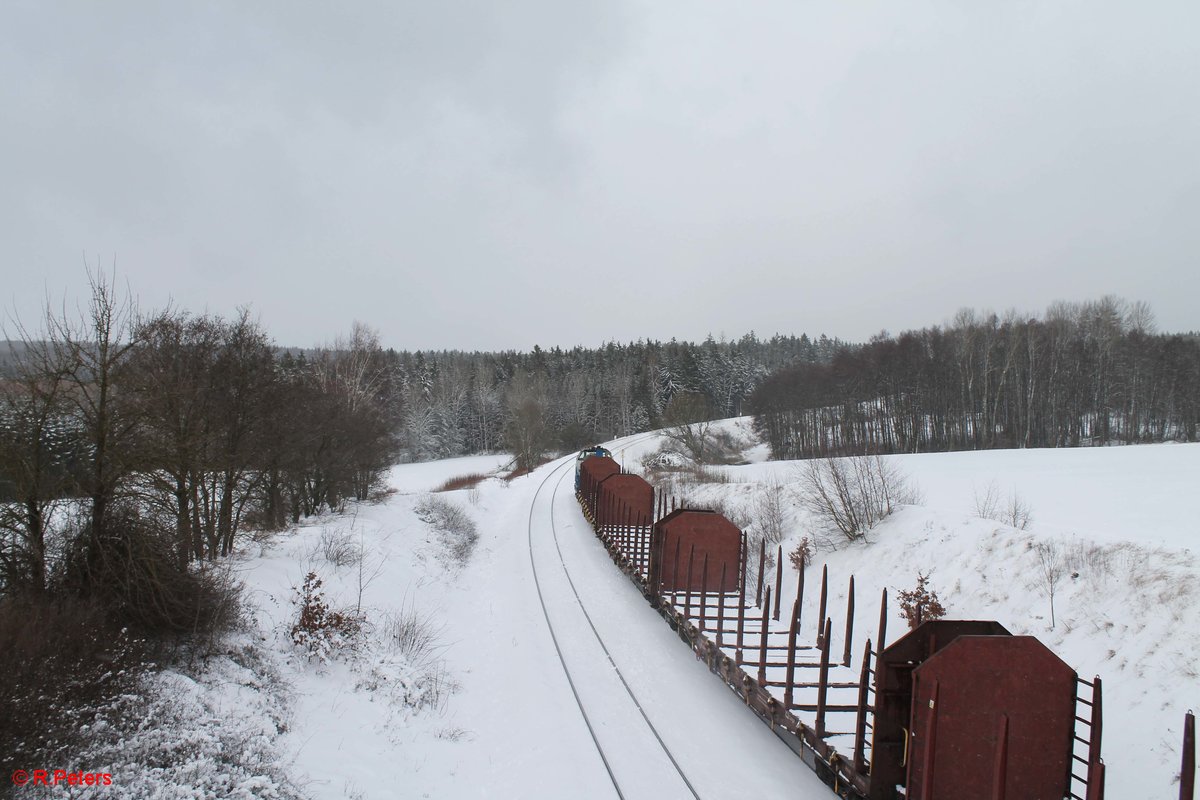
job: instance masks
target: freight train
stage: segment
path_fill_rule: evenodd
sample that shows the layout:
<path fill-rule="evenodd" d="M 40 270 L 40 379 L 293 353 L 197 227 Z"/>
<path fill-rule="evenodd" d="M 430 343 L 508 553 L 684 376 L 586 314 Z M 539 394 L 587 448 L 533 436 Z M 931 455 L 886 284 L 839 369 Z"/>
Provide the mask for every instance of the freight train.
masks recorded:
<path fill-rule="evenodd" d="M 866 639 L 856 670 L 852 652 L 854 605 L 853 576 L 849 585 L 843 653 L 832 652 L 832 617 L 827 615 L 827 573 L 823 572 L 815 640 L 800 641 L 805 578 L 802 566 L 790 615 L 781 620 L 782 550 L 777 553 L 774 581 L 766 573 L 766 549 L 760 544 L 756 560 L 749 558 L 746 535 L 721 515 L 709 510 L 680 507 L 639 476 L 624 473 L 603 446 L 581 450 L 576 459 L 576 494 L 584 514 L 612 558 L 701 660 L 841 797 L 859 800 L 1027 800 L 1104 800 L 1104 765 L 1100 756 L 1102 697 L 1100 678 L 1087 682 L 1033 636 L 1015 636 L 995 621 L 941 620 L 926 622 L 887 646 L 886 637 L 887 593 L 883 591 L 875 647 Z"/>

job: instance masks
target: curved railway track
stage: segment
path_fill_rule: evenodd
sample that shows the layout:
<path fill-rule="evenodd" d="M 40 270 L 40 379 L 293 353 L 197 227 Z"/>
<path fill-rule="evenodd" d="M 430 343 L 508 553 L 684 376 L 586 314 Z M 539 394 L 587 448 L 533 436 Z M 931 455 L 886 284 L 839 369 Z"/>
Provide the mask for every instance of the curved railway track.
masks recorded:
<path fill-rule="evenodd" d="M 534 516 L 540 498 L 550 482 L 557 476 L 549 495 L 549 524 L 556 557 L 556 564 L 567 581 L 574 604 L 586 622 L 586 628 L 603 653 L 605 661 L 644 724 L 669 764 L 668 778 L 673 782 L 676 777 L 686 791 L 678 796 L 703 800 L 658 729 L 651 720 L 597 627 L 582 598 L 565 560 L 559 540 L 555 516 L 555 500 L 563 482 L 570 473 L 573 461 L 569 460 L 552 469 L 540 483 L 531 502 L 527 528 L 529 557 L 535 586 L 546 623 L 561 667 L 566 677 L 576 704 L 616 795 L 620 800 L 627 800 L 636 793 L 630 790 L 631 781 L 623 783 L 610 752 L 611 742 L 607 745 L 581 694 L 577 678 L 564 653 L 559 634 L 549 610 L 543 585 L 545 574 L 539 574 L 534 543 Z M 656 796 L 661 796 L 665 788 L 661 773 L 652 788 Z M 632 445 L 651 437 L 633 437 L 625 446 Z"/>

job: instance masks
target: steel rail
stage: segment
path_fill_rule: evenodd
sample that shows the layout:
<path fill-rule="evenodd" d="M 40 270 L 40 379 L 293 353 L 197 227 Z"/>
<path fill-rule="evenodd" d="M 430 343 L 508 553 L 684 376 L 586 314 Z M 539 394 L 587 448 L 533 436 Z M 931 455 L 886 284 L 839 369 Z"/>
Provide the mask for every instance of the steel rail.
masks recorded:
<path fill-rule="evenodd" d="M 625 795 L 588 714 L 566 661 L 556 632 L 550 617 L 534 557 L 533 536 L 533 519 L 539 496 L 553 477 L 571 463 L 567 462 L 560 466 L 554 467 L 540 483 L 531 502 L 527 525 L 527 543 L 535 586 L 545 621 L 562 668 L 572 692 L 574 699 L 618 798 L 625 800 Z M 586 608 L 564 559 L 556 530 L 554 503 L 559 489 L 569 471 L 562 472 L 550 496 L 550 523 L 552 536 L 559 562 L 576 601 L 605 657 L 650 731 L 693 798 L 698 800 L 702 799 L 651 720 L 615 661 Z M 628 446 L 653 437 L 644 434 L 626 442 Z"/>
<path fill-rule="evenodd" d="M 563 467 L 554 467 L 538 486 L 530 505 L 528 520 L 527 540 L 531 567 L 536 590 L 550 636 L 578 708 L 618 798 L 625 800 L 625 796 L 622 791 L 609 761 L 600 743 L 590 718 L 584 706 L 564 656 L 552 623 L 541 586 L 534 557 L 533 540 L 533 518 L 537 500 L 548 481 Z M 553 513 L 553 494 L 551 500 L 551 513 Z M 562 466 L 569 466 L 571 462 L 567 460 Z"/>
<path fill-rule="evenodd" d="M 554 520 L 554 501 L 565 474 L 559 480 L 551 497 L 551 529 L 559 561 L 573 593 L 577 604 L 584 615 L 593 634 L 600 645 L 611 668 L 616 674 L 625 690 L 670 762 L 695 800 L 701 800 L 701 797 L 675 758 L 658 730 L 651 720 L 622 672 L 615 662 L 603 638 L 598 631 L 591 616 L 581 598 L 562 553 Z"/>

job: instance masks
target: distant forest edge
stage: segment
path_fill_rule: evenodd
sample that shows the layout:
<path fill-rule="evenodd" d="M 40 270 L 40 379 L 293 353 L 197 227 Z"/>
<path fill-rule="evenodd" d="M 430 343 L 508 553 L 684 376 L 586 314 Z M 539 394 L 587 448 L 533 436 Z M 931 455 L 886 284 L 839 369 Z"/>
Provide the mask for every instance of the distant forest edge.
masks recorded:
<path fill-rule="evenodd" d="M 1053 304 L 1041 319 L 1009 313 L 1002 317 L 962 310 L 949 325 L 906 332 L 897 337 L 881 334 L 865 345 L 840 348 L 828 362 L 790 364 L 760 381 L 747 400 L 757 431 L 769 445 L 774 459 L 788 459 L 838 455 L 1004 448 L 1097 446 L 1175 440 L 1196 442 L 1200 408 L 1200 338 L 1195 334 L 1156 334 L 1151 310 L 1144 304 L 1106 297 L 1094 302 Z"/>
<path fill-rule="evenodd" d="M 527 438 L 532 448 L 545 451 L 575 449 L 594 442 L 676 423 L 740 415 L 749 392 L 772 372 L 793 364 L 829 362 L 836 352 L 852 345 L 826 336 L 777 336 L 761 341 L 752 332 L 734 341 L 708 339 L 702 343 L 642 341 L 591 348 L 535 348 L 530 352 L 399 351 L 381 348 L 376 333 L 359 324 L 347 339 L 326 348 L 271 347 L 275 373 L 282 377 L 327 373 L 334 362 L 357 361 L 365 372 L 355 378 L 370 386 L 372 405 L 393 431 L 392 452 L 401 461 L 422 461 L 482 452 L 514 451 L 513 438 Z M 229 324 L 219 320 L 176 313 L 171 343 L 143 338 L 130 353 L 131 363 L 143 360 L 150 349 L 171 360 L 171 349 L 193 350 L 200 345 L 188 341 L 208 329 Z M 38 342 L 0 344 L 0 374 L 14 375 L 16 357 Z M 260 342 L 266 332 L 255 330 Z"/>
<path fill-rule="evenodd" d="M 1107 297 L 1094 302 L 1053 304 L 1042 317 L 960 311 L 951 323 L 892 336 L 883 332 L 864 345 L 808 335 L 709 339 L 701 343 L 648 341 L 523 352 L 398 351 L 382 348 L 373 330 L 357 323 L 348 338 L 327 348 L 280 348 L 248 317 L 230 321 L 176 311 L 142 315 L 114 372 L 117 398 L 137 396 L 143 416 L 159 413 L 147 399 L 155 392 L 201 391 L 178 385 L 183 368 L 208 390 L 188 401 L 210 413 L 227 413 L 229 399 L 210 387 L 254 362 L 253 377 L 238 396 L 271 421 L 249 427 L 269 432 L 272 446 L 308 450 L 309 469 L 292 471 L 290 486 L 271 486 L 265 515 L 275 524 L 367 492 L 386 460 L 417 461 L 507 450 L 519 456 L 571 449 L 634 432 L 749 413 L 774 458 L 1017 447 L 1053 447 L 1196 439 L 1200 410 L 1200 336 L 1156 333 L 1148 306 Z M 12 389 L 19 361 L 44 348 L 45 342 L 0 342 L 0 373 Z M 19 404 L 10 394 L 7 410 L 0 409 L 0 429 L 11 426 Z M 371 453 L 340 453 L 339 439 Z M 11 495 L 11 488 L 0 474 L 0 493 Z M 222 420 L 202 423 L 214 435 Z"/>

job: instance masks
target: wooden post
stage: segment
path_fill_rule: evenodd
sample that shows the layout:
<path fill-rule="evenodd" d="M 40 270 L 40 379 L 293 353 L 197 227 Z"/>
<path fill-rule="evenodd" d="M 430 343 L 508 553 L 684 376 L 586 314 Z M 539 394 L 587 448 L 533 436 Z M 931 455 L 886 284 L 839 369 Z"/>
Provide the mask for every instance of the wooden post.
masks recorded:
<path fill-rule="evenodd" d="M 766 588 L 766 602 L 762 607 L 762 613 L 760 639 L 760 650 L 761 654 L 759 660 L 758 681 L 761 686 L 766 682 L 766 666 L 768 655 L 768 634 L 771 588 L 768 584 Z"/>
<path fill-rule="evenodd" d="M 828 570 L 827 565 L 823 565 L 822 580 L 819 604 L 817 637 L 816 642 L 818 646 L 822 646 L 823 642 L 822 635 L 822 626 L 826 619 L 827 591 L 827 584 Z"/>
<path fill-rule="evenodd" d="M 775 588 L 775 599 L 773 617 L 777 622 L 780 618 L 780 608 L 782 589 L 782 554 L 783 556 L 782 546 L 779 546 L 778 550 L 776 579 Z"/>
<path fill-rule="evenodd" d="M 723 645 L 725 599 L 725 588 L 727 576 L 727 562 L 722 562 L 721 582 L 718 594 L 719 599 L 718 614 L 718 626 L 716 644 L 720 649 Z"/>
<path fill-rule="evenodd" d="M 706 552 L 702 563 L 701 580 L 701 597 L 700 620 L 699 630 L 702 634 L 706 629 L 708 598 L 708 589 L 707 585 L 708 575 L 708 555 Z"/>
<path fill-rule="evenodd" d="M 1105 773 L 1106 769 L 1104 763 L 1101 761 L 1094 766 L 1094 769 L 1089 769 L 1090 776 L 1087 791 L 1086 800 L 1104 800 L 1105 782 Z"/>
<path fill-rule="evenodd" d="M 604 496 L 597 490 L 596 512 L 598 533 L 602 541 L 607 545 L 608 541 L 609 523 L 609 506 L 610 498 Z"/>
<path fill-rule="evenodd" d="M 886 588 L 882 590 L 881 596 L 880 613 L 878 631 L 877 645 L 880 649 L 881 654 L 886 647 L 887 597 L 887 592 Z"/>
<path fill-rule="evenodd" d="M 634 567 L 636 572 L 640 576 L 643 564 L 645 551 L 644 538 L 646 530 L 646 519 L 644 513 L 639 512 L 636 525 L 634 532 L 634 542 L 633 546 L 634 562 Z"/>
<path fill-rule="evenodd" d="M 747 566 L 746 551 L 747 545 L 746 536 L 742 532 L 741 537 L 740 557 L 741 577 L 739 584 L 738 613 L 736 637 L 736 665 L 741 666 L 743 661 L 746 597 L 746 577 Z"/>
<path fill-rule="evenodd" d="M 853 575 L 850 576 L 848 591 L 846 628 L 843 661 L 843 666 L 850 667 L 852 658 L 852 643 L 854 622 L 855 604 L 855 580 Z"/>
<path fill-rule="evenodd" d="M 797 596 L 800 602 L 800 611 L 797 615 L 797 631 L 801 630 L 802 622 L 802 612 L 805 587 L 805 565 L 802 558 L 798 576 L 798 581 Z"/>
<path fill-rule="evenodd" d="M 1195 715 L 1189 710 L 1185 716 L 1182 752 L 1180 780 L 1180 800 L 1195 800 L 1196 755 L 1195 730 Z"/>
<path fill-rule="evenodd" d="M 686 587 L 684 615 L 685 619 L 690 619 L 692 596 L 693 566 L 695 551 L 695 544 L 691 544 L 689 554 L 689 559 L 686 576 Z"/>
<path fill-rule="evenodd" d="M 1093 694 L 1092 715 L 1090 727 L 1089 748 L 1089 763 L 1099 763 L 1101 754 L 1102 728 L 1103 723 L 1102 706 L 1102 682 L 1099 676 L 1095 676 L 1093 684 Z"/>
<path fill-rule="evenodd" d="M 679 560 L 682 537 L 677 535 L 675 553 L 671 571 L 672 577 L 672 598 L 671 603 L 673 607 L 677 606 L 678 594 Z"/>
<path fill-rule="evenodd" d="M 765 539 L 760 541 L 760 553 L 758 565 L 758 574 L 756 596 L 756 606 L 760 606 L 762 601 L 764 582 L 765 554 Z"/>
<path fill-rule="evenodd" d="M 788 637 L 788 645 L 787 668 L 784 702 L 784 711 L 790 711 L 794 703 L 794 690 L 796 663 L 796 654 L 799 622 L 800 616 L 800 598 L 798 595 L 793 605 Z"/>
<path fill-rule="evenodd" d="M 821 648 L 815 733 L 818 738 L 824 738 L 827 732 L 825 721 L 830 660 L 829 647 L 829 641 L 831 637 L 831 619 L 826 618 L 824 626 L 823 644 Z"/>
<path fill-rule="evenodd" d="M 610 530 L 610 547 L 615 555 L 619 555 L 620 547 L 620 538 L 622 534 L 622 505 L 616 496 L 612 496 L 610 501 L 611 505 L 611 514 L 609 522 Z"/>
<path fill-rule="evenodd" d="M 866 724 L 872 644 L 869 638 L 865 646 L 859 680 L 853 760 L 854 771 L 860 775 L 865 775 L 865 752 Z"/>
<path fill-rule="evenodd" d="M 636 552 L 637 523 L 640 517 L 640 514 L 635 515 L 632 507 L 626 505 L 626 527 L 624 541 L 624 552 L 626 564 L 634 564 Z"/>

